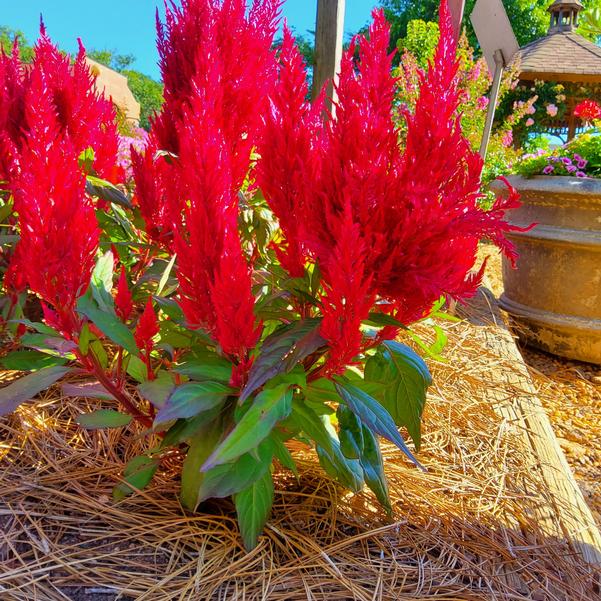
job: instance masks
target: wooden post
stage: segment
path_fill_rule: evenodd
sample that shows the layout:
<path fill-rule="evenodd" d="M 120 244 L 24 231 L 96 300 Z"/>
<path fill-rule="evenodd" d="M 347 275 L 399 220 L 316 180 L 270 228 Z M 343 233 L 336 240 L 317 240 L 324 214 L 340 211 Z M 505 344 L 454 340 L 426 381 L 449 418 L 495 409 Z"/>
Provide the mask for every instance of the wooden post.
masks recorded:
<path fill-rule="evenodd" d="M 496 50 L 494 55 L 495 65 L 495 69 L 493 81 L 489 97 L 489 102 L 483 134 L 480 149 L 480 155 L 484 161 L 486 158 L 488 145 L 491 135 L 496 107 L 498 100 L 502 76 L 505 65 L 503 54 L 501 50 Z"/>
<path fill-rule="evenodd" d="M 315 48 L 315 61 L 313 79 L 312 97 L 317 98 L 324 84 L 328 82 L 326 93 L 328 100 L 328 108 L 331 108 L 330 100 L 334 95 L 333 82 L 339 68 L 342 55 L 342 47 L 345 10 L 345 0 L 318 0 L 317 5 Z"/>
<path fill-rule="evenodd" d="M 448 0 L 449 9 L 451 17 L 452 24 L 456 39 L 459 39 L 461 32 L 461 26 L 462 24 L 465 6 L 465 0 Z"/>

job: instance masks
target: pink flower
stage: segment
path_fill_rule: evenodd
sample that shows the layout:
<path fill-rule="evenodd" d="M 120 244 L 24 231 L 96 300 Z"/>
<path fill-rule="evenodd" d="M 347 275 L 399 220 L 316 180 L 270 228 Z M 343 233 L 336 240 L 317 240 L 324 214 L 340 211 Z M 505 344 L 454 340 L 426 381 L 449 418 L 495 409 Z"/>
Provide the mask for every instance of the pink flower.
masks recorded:
<path fill-rule="evenodd" d="M 531 127 L 535 123 L 533 119 L 531 118 L 529 118 L 525 123 L 525 124 L 527 127 Z"/>
<path fill-rule="evenodd" d="M 526 110 L 526 114 L 531 115 L 535 114 L 536 110 L 537 109 L 533 106 L 535 105 L 530 105 Z"/>
<path fill-rule="evenodd" d="M 507 148 L 511 147 L 513 143 L 513 134 L 512 130 L 508 130 L 503 134 L 502 139 L 502 145 Z"/>
<path fill-rule="evenodd" d="M 558 112 L 558 108 L 556 105 L 552 104 L 548 104 L 546 107 L 546 111 L 549 116 L 554 117 L 556 116 Z"/>
<path fill-rule="evenodd" d="M 485 110 L 489 103 L 489 99 L 485 96 L 482 96 L 477 99 L 477 104 L 476 102 L 477 108 L 480 110 Z"/>

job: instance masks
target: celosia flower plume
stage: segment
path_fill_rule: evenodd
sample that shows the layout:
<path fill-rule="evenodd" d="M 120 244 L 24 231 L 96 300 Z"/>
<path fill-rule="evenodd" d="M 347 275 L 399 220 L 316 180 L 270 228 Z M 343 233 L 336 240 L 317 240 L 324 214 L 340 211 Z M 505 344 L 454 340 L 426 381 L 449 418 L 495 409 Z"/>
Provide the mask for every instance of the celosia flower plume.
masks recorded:
<path fill-rule="evenodd" d="M 78 164 L 79 151 L 58 120 L 51 88 L 47 86 L 43 71 L 32 70 L 25 117 L 29 126 L 22 143 L 20 159 L 26 169 L 21 169 L 12 179 L 10 184 L 19 218 L 20 240 L 15 254 L 16 266 L 28 283 L 31 290 L 39 295 L 46 306 L 45 313 L 48 322 L 69 338 L 79 330 L 74 311 L 77 300 L 87 289 L 95 262 L 99 233 L 91 199 L 85 194 L 85 177 Z"/>
<path fill-rule="evenodd" d="M 265 165 L 259 167 L 266 197 L 284 229 L 286 246 L 279 252 L 284 255 L 293 244 L 318 263 L 322 273 L 324 288 L 322 333 L 331 347 L 326 372 L 341 372 L 363 348 L 359 328 L 377 298 L 379 307 L 407 325 L 425 315 L 441 295 L 461 299 L 473 294 L 481 276 L 472 272 L 479 238 L 489 236 L 510 254 L 512 250 L 501 234 L 510 227 L 503 221 L 503 211 L 515 203 L 515 196 L 498 201 L 489 213 L 479 207 L 482 161 L 462 134 L 457 110 L 459 102 L 456 47 L 446 2 L 442 1 L 440 17 L 440 42 L 427 75 L 419 74 L 419 97 L 413 114 L 406 113 L 407 128 L 405 149 L 401 149 L 392 116 L 395 82 L 391 74 L 392 55 L 388 55 L 389 29 L 382 11 L 375 11 L 368 38 L 357 36 L 342 59 L 335 114 L 322 129 L 312 124 L 314 112 L 306 103 L 303 86 L 276 86 L 272 103 L 276 117 L 268 116 L 268 130 L 260 153 Z M 311 132 L 311 140 L 302 139 L 305 131 Z M 286 225 L 296 219 L 296 230 Z M 359 49 L 359 62 L 354 61 L 357 45 Z"/>

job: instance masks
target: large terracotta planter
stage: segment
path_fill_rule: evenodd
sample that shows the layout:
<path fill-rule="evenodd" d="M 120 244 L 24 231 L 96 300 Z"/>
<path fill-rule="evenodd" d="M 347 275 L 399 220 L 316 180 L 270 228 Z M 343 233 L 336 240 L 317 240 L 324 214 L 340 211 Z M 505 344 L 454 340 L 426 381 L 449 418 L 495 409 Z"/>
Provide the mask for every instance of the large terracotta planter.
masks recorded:
<path fill-rule="evenodd" d="M 500 300 L 501 307 L 509 313 L 520 337 L 533 346 L 569 358 L 601 364 L 601 180 L 566 177 L 540 176 L 529 179 L 515 176 L 508 178 L 521 194 L 522 206 L 508 213 L 510 223 L 523 226 L 536 222 L 536 227 L 526 232 L 513 232 L 509 236 L 516 245 L 519 256 L 516 270 L 512 269 L 508 261 L 504 259 L 503 268 L 504 293 Z M 505 186 L 500 182 L 493 182 L 492 187 L 496 194 L 505 194 Z"/>

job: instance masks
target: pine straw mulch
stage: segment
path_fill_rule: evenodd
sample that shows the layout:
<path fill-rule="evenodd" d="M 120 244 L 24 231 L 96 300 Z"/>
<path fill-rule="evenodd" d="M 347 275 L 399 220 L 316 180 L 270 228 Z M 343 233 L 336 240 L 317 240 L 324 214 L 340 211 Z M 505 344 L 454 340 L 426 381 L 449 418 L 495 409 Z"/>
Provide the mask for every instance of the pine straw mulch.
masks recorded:
<path fill-rule="evenodd" d="M 533 348 L 522 346 L 520 349 L 533 381 L 551 421 L 554 431 L 599 526 L 601 527 L 601 367 L 551 355 Z M 499 297 L 503 290 L 500 255 L 497 249 L 491 245 L 481 245 L 481 254 L 489 257 L 486 272 L 488 283 L 495 296 Z"/>
<path fill-rule="evenodd" d="M 590 567 L 582 564 L 564 541 L 550 539 L 541 532 L 530 507 L 546 494 L 530 456 L 511 427 L 499 417 L 481 392 L 495 385 L 495 371 L 510 369 L 480 343 L 482 328 L 464 323 L 444 325 L 448 334 L 447 363 L 430 362 L 434 378 L 425 415 L 425 431 L 420 458 L 429 471 L 421 473 L 388 447 L 385 454 L 395 520 L 389 521 L 369 493 L 347 494 L 323 474 L 310 450 L 296 446 L 293 450 L 300 467 L 300 480 L 282 472 L 277 475 L 275 510 L 257 549 L 247 555 L 240 544 L 231 503 L 206 504 L 194 515 L 184 513 L 177 499 L 177 464 L 165 465 L 150 488 L 116 505 L 109 496 L 125 461 L 144 450 L 148 444 L 134 427 L 106 432 L 84 432 L 73 421 L 78 414 L 98 406 L 99 401 L 62 399 L 56 389 L 0 421 L 0 597 L 1 601 L 225 600 L 389 600 L 406 599 L 468 601 L 477 599 L 574 601 L 595 599 Z M 508 399 L 519 391 L 508 389 L 501 391 Z"/>

